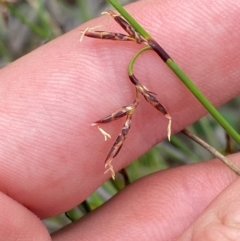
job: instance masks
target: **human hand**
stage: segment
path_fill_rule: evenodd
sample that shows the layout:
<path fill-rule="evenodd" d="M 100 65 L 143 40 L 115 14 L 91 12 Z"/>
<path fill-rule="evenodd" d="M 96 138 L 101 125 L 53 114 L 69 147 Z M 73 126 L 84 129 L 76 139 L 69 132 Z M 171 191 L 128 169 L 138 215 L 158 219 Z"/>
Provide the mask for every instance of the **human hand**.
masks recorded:
<path fill-rule="evenodd" d="M 41 222 L 42 218 L 52 216 L 70 209 L 85 199 L 111 175 L 103 175 L 104 167 L 103 162 L 112 143 L 103 141 L 103 136 L 89 124 L 133 100 L 135 91 L 126 74 L 127 63 L 140 46 L 132 43 L 112 42 L 86 38 L 79 44 L 80 29 L 106 23 L 104 17 L 92 21 L 45 45 L 8 66 L 0 71 L 0 115 L 0 153 L 1 223 L 0 236 L 2 240 L 50 240 L 50 236 Z M 207 240 L 239 240 L 239 180 L 233 172 L 217 160 L 177 168 L 156 173 L 135 182 L 101 207 L 74 224 L 53 235 L 52 240 L 134 240 Z M 166 2 L 149 0 L 139 2 L 128 7 L 129 12 L 142 24 L 196 83 L 217 107 L 239 94 L 240 83 L 239 79 L 240 69 L 239 41 L 240 31 L 236 23 L 240 21 L 239 4 L 227 1 L 216 2 L 202 1 L 193 1 Z M 154 90 L 173 118 L 173 131 L 177 132 L 195 121 L 206 113 L 199 103 L 159 59 L 153 52 L 139 59 L 136 68 L 136 74 L 140 80 L 147 80 L 146 86 Z M 164 117 L 146 103 L 142 102 L 135 114 L 132 127 L 122 151 L 113 163 L 115 170 L 119 170 L 148 150 L 151 146 L 165 138 L 167 122 Z M 121 123 L 116 122 L 109 125 L 108 130 L 114 137 L 118 134 Z M 117 32 L 115 21 L 110 21 L 107 30 Z M 233 162 L 239 160 L 239 153 L 230 157 Z"/>

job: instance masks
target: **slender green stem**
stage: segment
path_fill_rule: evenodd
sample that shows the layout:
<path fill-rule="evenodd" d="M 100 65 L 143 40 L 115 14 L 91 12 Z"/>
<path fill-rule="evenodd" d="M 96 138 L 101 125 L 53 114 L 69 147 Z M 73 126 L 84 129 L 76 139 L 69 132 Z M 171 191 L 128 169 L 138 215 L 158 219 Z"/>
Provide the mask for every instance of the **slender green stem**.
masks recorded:
<path fill-rule="evenodd" d="M 130 61 L 129 65 L 128 66 L 128 72 L 129 76 L 133 75 L 134 74 L 133 71 L 133 66 L 136 60 L 139 56 L 141 54 L 146 51 L 151 50 L 153 49 L 149 46 L 148 46 L 146 47 L 145 47 L 138 51 L 133 57 Z"/>
<path fill-rule="evenodd" d="M 167 64 L 173 71 L 182 81 L 186 86 L 192 93 L 201 103 L 216 120 L 237 143 L 240 144 L 240 136 L 234 129 L 224 118 L 218 111 L 204 95 L 190 79 L 186 75 L 178 66 L 172 59 L 167 59 Z"/>
<path fill-rule="evenodd" d="M 143 52 L 152 48 L 161 58 L 167 65 L 177 76 L 186 86 L 192 93 L 217 121 L 235 141 L 240 145 L 240 135 L 232 127 L 223 117 L 211 103 L 197 87 L 192 81 L 180 68 L 170 57 L 164 50 L 151 36 L 151 35 L 146 32 L 126 11 L 116 0 L 107 0 L 129 23 L 135 30 L 148 40 L 148 42 L 151 47 L 147 47 L 141 50 L 134 56 L 129 65 L 128 71 L 132 74 L 133 69 L 133 65 L 137 57 Z"/>

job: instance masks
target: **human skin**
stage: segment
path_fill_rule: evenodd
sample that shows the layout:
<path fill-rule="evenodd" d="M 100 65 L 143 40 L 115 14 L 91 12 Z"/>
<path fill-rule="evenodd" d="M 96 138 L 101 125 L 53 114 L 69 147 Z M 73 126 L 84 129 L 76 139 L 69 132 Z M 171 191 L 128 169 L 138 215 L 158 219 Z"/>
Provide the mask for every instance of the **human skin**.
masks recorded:
<path fill-rule="evenodd" d="M 104 160 L 112 144 L 112 140 L 105 142 L 96 127 L 90 127 L 91 123 L 132 102 L 135 95 L 134 88 L 127 77 L 126 69 L 129 60 L 140 46 L 132 43 L 106 41 L 86 38 L 80 43 L 80 31 L 88 27 L 105 24 L 107 16 L 89 22 L 34 51 L 0 70 L 0 161 L 0 234 L 1 240 L 52 240 L 56 241 L 77 240 L 172 240 L 207 240 L 240 240 L 240 200 L 239 177 L 218 160 L 214 160 L 158 172 L 143 178 L 132 184 L 95 211 L 50 237 L 40 219 L 59 214 L 68 210 L 84 200 L 105 181 L 110 177 L 110 173 L 104 175 Z M 240 2 L 223 0 L 219 1 L 170 1 L 145 0 L 125 7 L 152 35 L 194 81 L 215 106 L 220 106 L 240 93 L 240 29 L 236 23 L 240 22 Z M 156 55 L 149 52 L 142 56 L 136 64 L 135 71 L 137 77 L 151 90 L 157 93 L 159 99 L 173 117 L 173 132 L 175 133 L 202 117 L 206 112 L 200 104 Z M 142 100 L 134 116 L 132 126 L 122 150 L 113 162 L 114 170 L 120 170 L 166 137 L 167 120 L 147 103 Z M 114 137 L 118 135 L 122 122 L 118 121 L 107 125 L 105 129 Z M 122 30 L 111 19 L 105 29 L 116 32 Z M 229 155 L 229 159 L 240 166 L 240 154 Z"/>

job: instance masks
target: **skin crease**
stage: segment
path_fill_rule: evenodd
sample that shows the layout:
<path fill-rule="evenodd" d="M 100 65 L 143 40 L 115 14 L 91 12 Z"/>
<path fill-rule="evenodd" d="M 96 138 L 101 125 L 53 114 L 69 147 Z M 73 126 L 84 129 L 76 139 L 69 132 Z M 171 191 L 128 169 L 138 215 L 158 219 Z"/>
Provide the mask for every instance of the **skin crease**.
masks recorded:
<path fill-rule="evenodd" d="M 195 240 L 240 240 L 240 203 L 239 178 L 219 161 L 215 160 L 181 167 L 156 173 L 143 178 L 129 186 L 100 208 L 73 224 L 50 237 L 40 220 L 63 212 L 75 206 L 86 198 L 108 178 L 111 174 L 103 175 L 105 158 L 114 140 L 104 142 L 103 137 L 96 128 L 90 126 L 91 123 L 132 102 L 134 98 L 134 89 L 127 77 L 126 69 L 128 61 L 140 46 L 133 43 L 115 42 L 84 38 L 83 42 L 79 44 L 80 30 L 106 23 L 106 16 L 94 20 L 43 46 L 0 70 L 0 157 L 0 200 L 0 236 L 2 240 L 134 240 Z M 168 1 L 144 0 L 128 6 L 127 10 L 142 24 L 194 81 L 215 106 L 220 106 L 240 93 L 240 77 L 240 29 L 236 23 L 240 22 L 240 3 L 235 0 L 211 2 L 206 0 L 192 1 Z M 206 112 L 183 85 L 154 53 L 148 52 L 139 59 L 135 68 L 135 74 L 144 85 L 158 94 L 158 98 L 167 109 L 173 118 L 173 131 L 177 132 L 203 116 Z M 122 150 L 112 163 L 116 171 L 127 165 L 166 137 L 167 120 L 142 99 L 133 119 L 132 127 Z M 115 138 L 120 130 L 123 122 L 119 121 L 102 127 Z M 104 29 L 117 32 L 122 30 L 111 19 Z M 235 154 L 228 157 L 240 166 L 240 154 Z"/>

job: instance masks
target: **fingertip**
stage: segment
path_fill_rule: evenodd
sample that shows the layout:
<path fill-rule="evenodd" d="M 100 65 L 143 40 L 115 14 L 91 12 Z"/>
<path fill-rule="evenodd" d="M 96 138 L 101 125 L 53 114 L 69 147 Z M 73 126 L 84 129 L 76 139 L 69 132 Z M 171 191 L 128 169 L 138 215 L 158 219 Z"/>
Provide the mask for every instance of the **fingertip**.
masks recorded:
<path fill-rule="evenodd" d="M 50 241 L 51 239 L 47 229 L 39 218 L 32 213 L 25 207 L 18 203 L 14 200 L 2 193 L 0 193 L 0 214 L 1 212 L 0 219 L 0 234 L 1 240 L 6 240 L 10 241 L 23 240 Z"/>

